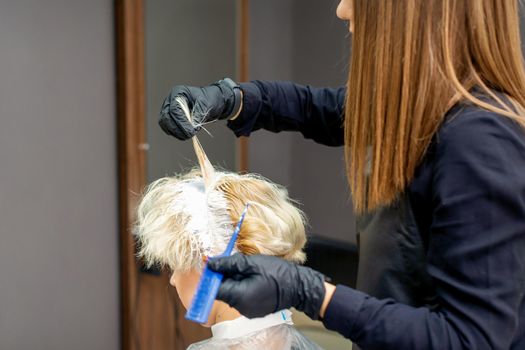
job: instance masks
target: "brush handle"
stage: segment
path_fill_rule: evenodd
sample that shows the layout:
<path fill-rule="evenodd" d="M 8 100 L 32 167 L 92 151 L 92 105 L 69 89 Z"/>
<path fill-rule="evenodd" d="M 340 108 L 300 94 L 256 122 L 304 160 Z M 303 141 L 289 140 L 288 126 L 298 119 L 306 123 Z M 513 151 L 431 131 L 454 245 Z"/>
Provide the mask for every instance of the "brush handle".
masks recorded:
<path fill-rule="evenodd" d="M 206 266 L 203 272 L 196 292 L 194 296 L 190 307 L 185 316 L 186 319 L 199 323 L 206 323 L 208 319 L 223 278 L 222 274 L 212 271 Z"/>
<path fill-rule="evenodd" d="M 223 275 L 209 269 L 206 262 L 206 265 L 202 273 L 197 289 L 190 306 L 185 316 L 186 319 L 199 323 L 206 323 L 208 319 L 223 278 Z M 224 252 L 216 257 L 230 256 L 236 241 L 242 224 L 248 208 L 249 204 L 246 205 Z"/>
<path fill-rule="evenodd" d="M 249 207 L 249 203 L 247 203 L 234 230 L 234 232 L 230 240 L 229 241 L 227 246 L 225 250 L 219 257 L 227 256 L 231 255 L 243 222 L 246 214 Z"/>

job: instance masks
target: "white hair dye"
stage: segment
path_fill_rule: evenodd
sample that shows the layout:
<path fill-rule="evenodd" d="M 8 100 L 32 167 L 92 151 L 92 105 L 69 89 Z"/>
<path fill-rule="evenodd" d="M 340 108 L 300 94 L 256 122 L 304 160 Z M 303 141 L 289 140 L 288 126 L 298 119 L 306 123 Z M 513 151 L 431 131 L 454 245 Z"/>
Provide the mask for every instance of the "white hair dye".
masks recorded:
<path fill-rule="evenodd" d="M 176 202 L 172 206 L 172 210 L 177 213 L 183 213 L 189 218 L 185 225 L 187 232 L 191 232 L 197 239 L 197 241 L 204 255 L 209 256 L 219 255 L 224 250 L 233 231 L 233 226 L 227 211 L 227 202 L 222 192 L 215 189 L 206 189 L 202 180 L 196 179 L 197 180 L 183 181 L 176 184 L 174 189 L 178 194 Z"/>

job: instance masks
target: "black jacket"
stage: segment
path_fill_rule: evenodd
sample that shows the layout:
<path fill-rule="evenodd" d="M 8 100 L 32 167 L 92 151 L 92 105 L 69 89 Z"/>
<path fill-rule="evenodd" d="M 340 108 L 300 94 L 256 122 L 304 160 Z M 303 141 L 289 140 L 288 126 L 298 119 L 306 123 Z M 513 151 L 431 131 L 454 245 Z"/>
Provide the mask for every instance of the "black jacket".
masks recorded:
<path fill-rule="evenodd" d="M 406 193 L 395 203 L 358 219 L 359 267 L 357 290 L 339 285 L 327 309 L 323 322 L 327 328 L 337 331 L 365 349 L 525 349 L 525 130 L 507 118 L 471 105 L 458 104 L 447 115 Z M 332 146 L 343 146 L 344 89 L 313 88 L 286 82 L 267 82 L 256 81 L 240 85 L 245 96 L 242 114 L 228 125 L 238 135 L 247 135 L 260 128 L 276 132 L 287 130 L 297 131 L 319 143 Z"/>

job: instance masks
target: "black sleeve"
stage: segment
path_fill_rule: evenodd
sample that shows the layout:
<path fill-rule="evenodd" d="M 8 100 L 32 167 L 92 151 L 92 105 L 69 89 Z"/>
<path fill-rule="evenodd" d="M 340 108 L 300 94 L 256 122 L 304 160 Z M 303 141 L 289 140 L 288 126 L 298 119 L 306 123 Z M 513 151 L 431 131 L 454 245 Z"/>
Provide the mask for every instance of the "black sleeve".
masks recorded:
<path fill-rule="evenodd" d="M 344 142 L 343 124 L 344 120 L 344 108 L 346 88 L 342 87 L 336 89 L 328 88 L 317 88 L 295 84 L 290 82 L 275 82 L 253 81 L 252 82 L 240 84 L 243 92 L 243 106 L 241 114 L 234 120 L 229 121 L 228 125 L 237 136 L 249 136 L 251 132 L 262 128 L 273 132 L 288 131 L 300 131 L 304 137 L 329 146 L 341 146 Z"/>
<path fill-rule="evenodd" d="M 336 330 L 365 349 L 509 349 L 513 340 L 523 336 L 520 325 L 525 317 L 523 308 L 525 289 L 525 133 L 522 128 L 504 117 L 480 110 L 470 115 L 459 116 L 439 135 L 432 184 L 432 220 L 430 232 L 427 270 L 434 280 L 440 307 L 434 310 L 407 306 L 390 299 L 380 300 L 350 288 L 338 286 L 326 312 L 324 322 L 327 328 Z"/>

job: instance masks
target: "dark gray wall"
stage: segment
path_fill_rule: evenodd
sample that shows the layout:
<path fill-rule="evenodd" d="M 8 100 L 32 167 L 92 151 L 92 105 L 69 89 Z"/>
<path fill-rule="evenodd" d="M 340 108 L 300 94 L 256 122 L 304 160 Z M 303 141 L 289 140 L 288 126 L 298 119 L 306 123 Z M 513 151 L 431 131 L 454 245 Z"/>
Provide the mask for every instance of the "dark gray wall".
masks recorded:
<path fill-rule="evenodd" d="M 0 1 L 0 304 L 0 349 L 117 349 L 119 345 L 118 300 L 117 200 L 113 2 L 108 0 Z"/>
<path fill-rule="evenodd" d="M 335 12 L 338 0 L 267 0 L 251 2 L 250 79 L 277 80 L 291 80 L 299 83 L 317 86 L 340 86 L 346 82 L 349 51 L 349 38 L 347 25 L 336 17 Z M 288 186 L 292 197 L 300 200 L 310 222 L 309 233 L 350 242 L 355 242 L 354 218 L 350 202 L 344 171 L 343 149 L 326 147 L 304 139 L 298 133 L 284 133 L 274 134 L 264 131 L 260 131 L 250 136 L 250 171 L 261 173 L 277 182 Z"/>
<path fill-rule="evenodd" d="M 294 21 L 292 16 L 294 0 L 267 0 L 250 2 L 249 80 L 293 80 L 293 38 Z M 276 134 L 264 131 L 259 131 L 250 135 L 249 146 L 249 168 L 250 172 L 260 173 L 271 180 L 287 187 L 291 186 L 292 158 L 291 150 L 293 135 L 290 133 L 282 133 Z"/>
<path fill-rule="evenodd" d="M 182 142 L 163 133 L 157 123 L 161 104 L 173 85 L 182 84 L 202 86 L 227 76 L 236 77 L 236 8 L 234 0 L 157 0 L 146 2 L 145 35 L 146 39 L 147 125 L 147 138 L 149 145 L 147 172 L 149 181 L 198 165 L 191 142 Z M 199 138 L 211 162 L 224 168 L 235 169 L 235 137 L 222 123 L 205 126 L 213 137 L 203 131 L 199 133 Z"/>

